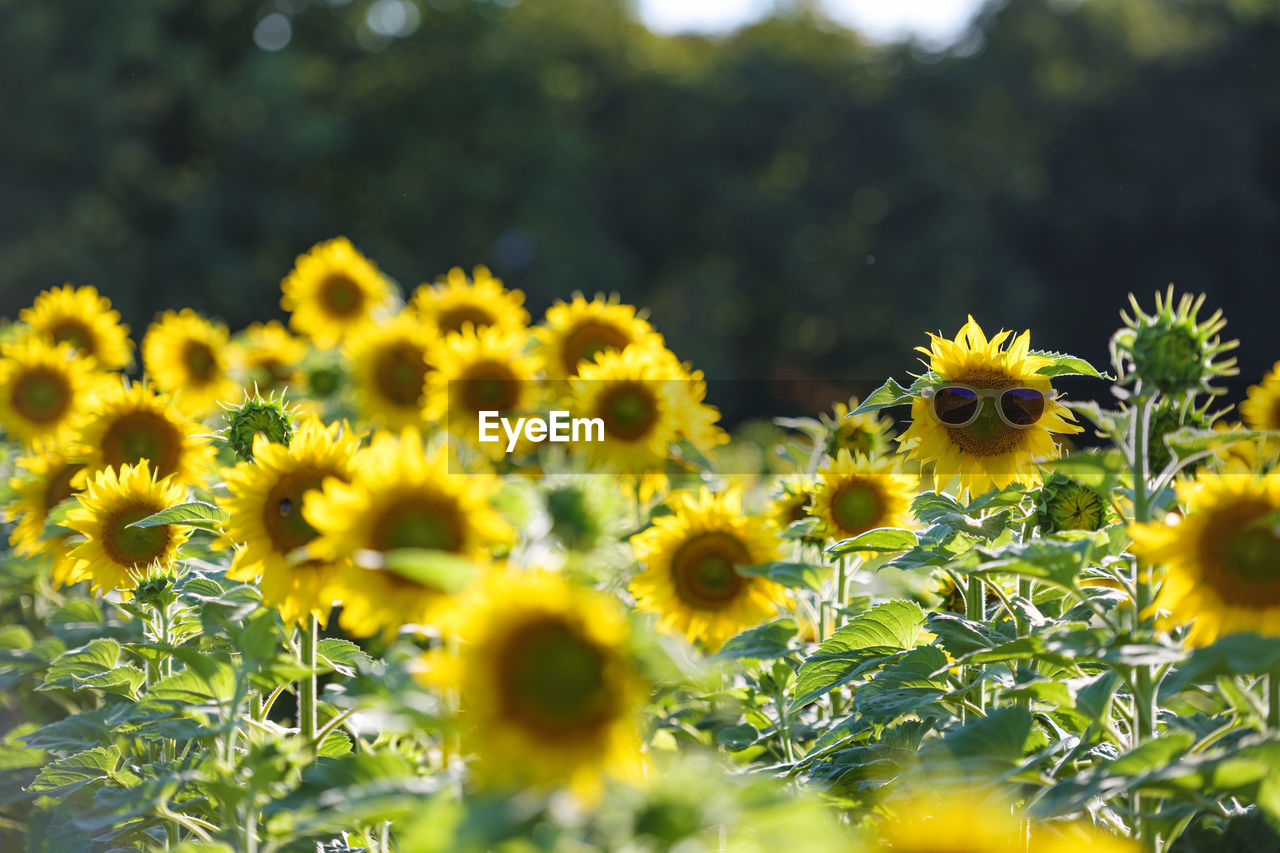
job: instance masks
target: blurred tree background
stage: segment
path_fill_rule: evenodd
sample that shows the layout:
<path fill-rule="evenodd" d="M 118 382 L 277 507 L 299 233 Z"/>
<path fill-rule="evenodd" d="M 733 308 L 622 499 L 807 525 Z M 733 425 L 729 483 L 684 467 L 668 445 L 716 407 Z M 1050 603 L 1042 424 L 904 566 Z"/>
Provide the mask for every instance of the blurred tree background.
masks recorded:
<path fill-rule="evenodd" d="M 675 350 L 717 379 L 775 380 L 767 392 L 743 383 L 738 399 L 716 399 L 731 415 L 801 413 L 810 402 L 788 399 L 788 381 L 801 377 L 874 381 L 912 369 L 925 329 L 954 333 L 971 311 L 985 327 L 1032 328 L 1036 346 L 1074 352 L 1100 362 L 1128 290 L 1145 299 L 1171 281 L 1224 308 L 1241 343 L 1242 380 L 1255 381 L 1277 356 L 1280 287 L 1280 3 L 1266 0 L 1018 0 L 988 6 L 959 45 L 940 55 L 912 45 L 871 46 L 799 3 L 727 38 L 652 35 L 623 0 L 343 0 L 62 1 L 0 0 L 0 192 L 0 315 L 12 317 L 42 289 L 66 281 L 95 284 L 112 298 L 139 336 L 156 311 L 188 304 L 238 327 L 278 315 L 278 285 L 296 255 L 318 240 L 345 233 L 408 290 L 454 265 L 485 263 L 526 297 L 535 316 L 555 299 L 603 290 L 648 307 Z"/>

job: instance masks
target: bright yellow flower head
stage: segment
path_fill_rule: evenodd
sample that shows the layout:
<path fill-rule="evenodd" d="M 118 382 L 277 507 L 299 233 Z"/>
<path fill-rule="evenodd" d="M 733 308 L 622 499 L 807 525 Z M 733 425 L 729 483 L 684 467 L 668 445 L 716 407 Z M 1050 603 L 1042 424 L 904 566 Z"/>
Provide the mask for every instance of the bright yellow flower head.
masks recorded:
<path fill-rule="evenodd" d="M 73 570 L 76 562 L 68 557 L 67 535 L 44 537 L 49 512 L 62 501 L 73 496 L 78 491 L 71 482 L 84 466 L 59 449 L 50 449 L 20 458 L 17 463 L 19 474 L 9 481 L 15 496 L 13 503 L 4 512 L 5 520 L 17 522 L 9 538 L 15 553 L 21 556 L 44 554 L 51 560 L 51 578 L 55 587 L 71 584 L 78 580 Z"/>
<path fill-rule="evenodd" d="M 591 362 L 600 352 L 618 352 L 635 343 L 661 347 L 664 340 L 634 306 L 619 303 L 617 295 L 606 298 L 598 294 L 590 303 L 579 293 L 575 293 L 571 303 L 558 302 L 547 310 L 544 323 L 535 330 L 542 359 L 545 364 L 548 377 L 552 379 L 567 379 L 577 375 L 582 366 Z"/>
<path fill-rule="evenodd" d="M 303 517 L 304 496 L 319 489 L 329 477 L 348 483 L 353 477 L 352 462 L 358 447 L 358 439 L 339 425 L 327 427 L 311 418 L 299 426 L 288 447 L 270 442 L 260 433 L 255 439 L 253 462 L 242 462 L 224 473 L 230 496 L 219 501 L 230 517 L 226 525 L 227 536 L 239 545 L 227 576 L 234 581 L 261 578 L 263 601 L 277 608 L 286 623 L 302 623 L 312 614 L 324 626 L 333 603 L 328 593 L 344 561 L 309 559 L 291 562 L 290 556 L 316 538 L 317 532 Z"/>
<path fill-rule="evenodd" d="M 917 350 L 930 357 L 929 368 L 938 378 L 938 384 L 959 383 L 984 390 L 1021 386 L 1041 390 L 1046 396 L 1045 412 L 1033 426 L 1020 429 L 1005 425 L 991 400 L 985 401 L 977 420 L 966 427 L 950 428 L 938 422 L 927 400 L 918 396 L 912 402 L 912 423 L 900 440 L 912 459 L 934 464 L 934 487 L 939 490 L 958 477 L 960 493 L 978 494 L 1018 482 L 1034 486 L 1042 480 L 1038 462 L 1059 457 L 1060 451 L 1053 434 L 1074 434 L 1082 431 L 1062 404 L 1053 399 L 1050 380 L 1037 372 L 1051 363 L 1050 359 L 1029 352 L 1029 331 L 1009 341 L 1012 333 L 1004 330 L 989 340 L 971 316 L 953 341 L 931 334 L 931 347 Z"/>
<path fill-rule="evenodd" d="M 321 534 L 308 548 L 308 556 L 337 562 L 367 552 L 384 552 L 402 549 L 426 549 L 454 553 L 483 564 L 489 561 L 494 546 L 511 541 L 513 533 L 489 502 L 498 488 L 497 478 L 486 474 L 450 474 L 445 447 L 426 453 L 419 431 L 408 427 L 398 435 L 380 431 L 353 462 L 355 475 L 350 485 L 330 477 L 321 492 L 310 492 L 304 500 L 304 519 Z M 349 565 L 334 582 L 343 606 L 340 623 L 344 630 L 364 636 L 405 625 L 430 623 L 448 598 L 443 591 L 387 570 Z"/>
<path fill-rule="evenodd" d="M 820 417 L 829 430 L 826 445 L 827 456 L 836 457 L 842 449 L 854 454 L 866 456 L 872 459 L 878 458 L 888 450 L 890 422 L 878 413 L 868 413 L 850 417 L 849 413 L 857 407 L 858 402 L 855 397 L 848 403 L 836 402 L 831 416 L 824 414 Z"/>
<path fill-rule="evenodd" d="M 78 496 L 80 506 L 68 513 L 65 525 L 88 538 L 71 550 L 70 557 L 76 561 L 76 579 L 90 578 L 95 592 L 135 589 L 139 577 L 153 564 L 166 571 L 172 566 L 179 548 L 189 537 L 189 529 L 183 526 L 163 525 L 139 528 L 128 525 L 182 502 L 183 488 L 168 478 L 157 480 L 148 463 L 144 461 L 138 465 L 104 469 L 90 480 L 86 492 Z"/>
<path fill-rule="evenodd" d="M 893 853 L 1023 853 L 1025 846 L 1021 822 L 1005 802 L 986 800 L 974 794 L 957 791 L 948 791 L 935 796 L 918 795 L 890 806 L 890 814 L 881 825 L 879 835 Z"/>
<path fill-rule="evenodd" d="M 506 452 L 506 438 L 496 442 L 479 442 L 479 412 L 496 410 L 500 417 L 518 417 L 533 413 L 542 395 L 537 379 L 541 365 L 535 357 L 525 354 L 526 335 L 508 333 L 494 325 L 477 330 L 469 326 L 463 331 L 446 337 L 437 351 L 436 368 L 428 378 L 430 419 L 436 423 L 446 422 L 451 438 L 464 440 L 471 446 L 496 458 Z"/>
<path fill-rule="evenodd" d="M 87 476 L 105 468 L 136 464 L 147 459 L 158 477 L 172 477 L 178 484 L 201 485 L 214 462 L 215 450 L 204 434 L 209 430 L 185 416 L 172 404 L 171 398 L 142 383 L 130 385 L 125 379 L 107 383 L 93 396 L 89 412 L 78 424 L 76 456 L 84 463 Z"/>
<path fill-rule="evenodd" d="M 371 322 L 392 298 L 392 289 L 375 264 L 366 258 L 343 236 L 316 245 L 296 260 L 294 268 L 282 282 L 281 308 L 292 313 L 288 324 L 297 332 L 309 336 L 318 347 L 329 348 L 336 346 L 352 333 Z"/>
<path fill-rule="evenodd" d="M 234 360 L 244 389 L 251 392 L 255 390 L 264 397 L 287 389 L 296 393 L 302 389 L 304 378 L 300 366 L 308 351 L 307 342 L 294 336 L 278 321 L 273 320 L 265 324 L 256 323 L 248 327 L 233 344 L 235 356 Z"/>
<path fill-rule="evenodd" d="M 1244 473 L 1217 474 L 1203 472 L 1194 480 L 1177 485 L 1179 499 L 1187 509 L 1183 518 L 1130 526 L 1134 553 L 1149 564 L 1166 566 L 1167 571 L 1155 603 L 1156 610 L 1168 612 L 1168 624 L 1194 623 L 1188 638 L 1193 645 L 1208 645 L 1220 636 L 1241 631 L 1280 636 L 1280 472 L 1255 477 Z"/>
<path fill-rule="evenodd" d="M 470 280 L 461 268 L 453 268 L 444 276 L 439 277 L 434 285 L 423 284 L 416 289 L 412 301 L 413 308 L 424 322 L 442 336 L 460 332 L 468 324 L 477 329 L 495 326 L 506 333 L 522 333 L 529 322 L 529 313 L 523 308 L 524 294 L 518 290 L 509 290 L 483 266 L 476 266 Z"/>
<path fill-rule="evenodd" d="M 780 560 L 782 542 L 776 530 L 761 517 L 743 515 L 736 490 L 717 497 L 704 487 L 697 498 L 681 492 L 672 499 L 674 514 L 656 518 L 652 527 L 630 538 L 637 560 L 646 567 L 629 585 L 638 610 L 659 614 L 659 630 L 702 641 L 709 651 L 717 651 L 727 639 L 770 618 L 790 600 L 785 588 L 765 578 L 741 574 L 737 569 Z"/>
<path fill-rule="evenodd" d="M 70 437 L 77 419 L 87 408 L 94 389 L 105 380 L 92 359 L 81 357 L 69 343 L 49 344 L 41 337 L 27 336 L 0 349 L 0 430 L 29 447 L 58 445 Z"/>
<path fill-rule="evenodd" d="M 120 323 L 120 313 L 112 309 L 110 300 L 102 295 L 92 286 L 73 287 L 67 284 L 41 293 L 30 308 L 22 309 L 18 319 L 53 343 L 65 342 L 76 348 L 82 355 L 93 358 L 101 368 L 108 370 L 124 368 L 132 361 L 133 344 L 129 337 L 129 328 Z"/>
<path fill-rule="evenodd" d="M 570 380 L 570 409 L 575 417 L 598 418 L 603 422 L 603 440 L 582 445 L 593 470 L 632 475 L 662 469 L 670 455 L 671 445 L 685 438 L 705 453 L 728 438 L 716 424 L 720 412 L 703 402 L 707 388 L 700 372 L 691 372 L 666 349 L 636 344 L 620 351 L 602 352 L 593 362 L 582 366 L 578 375 Z"/>
<path fill-rule="evenodd" d="M 1247 394 L 1247 399 L 1240 405 L 1240 414 L 1249 428 L 1257 430 L 1280 431 L 1280 362 L 1277 362 L 1260 383 L 1249 388 Z"/>
<path fill-rule="evenodd" d="M 362 418 L 374 424 L 395 429 L 407 426 L 420 426 L 424 424 L 427 399 L 426 385 L 437 342 L 432 333 L 410 313 L 404 311 L 386 323 L 367 327 L 350 338 L 344 349 L 351 364 L 355 383 L 356 404 Z"/>
<path fill-rule="evenodd" d="M 225 326 L 211 322 L 190 309 L 183 309 L 179 312 L 166 311 L 149 327 L 142 345 L 143 362 L 147 374 L 162 391 L 172 394 L 176 406 L 187 415 L 202 417 L 214 411 L 220 402 L 236 402 L 242 395 L 242 390 L 230 375 L 228 361 L 228 331 Z"/>
<path fill-rule="evenodd" d="M 830 539 L 847 539 L 876 528 L 904 526 L 910 521 L 909 506 L 917 485 L 914 477 L 900 473 L 894 460 L 874 461 L 860 454 L 855 459 L 848 450 L 840 450 L 838 456 L 818 469 L 819 484 L 814 490 L 811 514 L 823 521 L 825 536 Z"/>
<path fill-rule="evenodd" d="M 497 572 L 482 587 L 459 630 L 459 696 L 464 751 L 476 755 L 475 772 L 482 784 L 501 786 L 569 787 L 582 801 L 597 801 L 605 776 L 637 782 L 645 770 L 636 714 L 647 693 L 631 661 L 628 623 L 618 601 L 605 594 L 572 585 L 563 576 L 544 571 Z"/>

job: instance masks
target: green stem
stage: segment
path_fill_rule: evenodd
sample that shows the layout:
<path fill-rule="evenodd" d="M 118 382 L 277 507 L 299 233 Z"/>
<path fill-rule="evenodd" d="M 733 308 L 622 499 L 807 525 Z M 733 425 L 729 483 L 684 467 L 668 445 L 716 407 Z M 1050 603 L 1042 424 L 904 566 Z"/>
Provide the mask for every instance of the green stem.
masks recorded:
<path fill-rule="evenodd" d="M 980 623 L 985 621 L 985 586 L 981 578 L 977 575 L 970 575 L 967 580 L 965 592 L 966 618 L 974 622 Z M 985 713 L 987 707 L 986 686 L 980 683 L 977 688 L 975 705 Z M 974 678 L 980 680 L 982 676 L 981 666 L 976 666 L 971 669 L 970 675 Z"/>
<path fill-rule="evenodd" d="M 842 555 L 838 559 L 836 588 L 833 604 L 837 609 L 833 617 L 833 628 L 838 628 L 844 623 L 844 609 L 847 599 L 847 579 L 846 575 L 848 556 Z"/>
<path fill-rule="evenodd" d="M 1268 688 L 1268 718 L 1267 723 L 1268 729 L 1273 731 L 1280 730 L 1280 670 L 1274 670 L 1266 676 Z"/>
<path fill-rule="evenodd" d="M 314 616 L 310 616 L 300 629 L 300 665 L 308 672 L 299 680 L 299 733 L 314 747 L 317 734 L 317 713 L 316 644 L 319 624 Z"/>

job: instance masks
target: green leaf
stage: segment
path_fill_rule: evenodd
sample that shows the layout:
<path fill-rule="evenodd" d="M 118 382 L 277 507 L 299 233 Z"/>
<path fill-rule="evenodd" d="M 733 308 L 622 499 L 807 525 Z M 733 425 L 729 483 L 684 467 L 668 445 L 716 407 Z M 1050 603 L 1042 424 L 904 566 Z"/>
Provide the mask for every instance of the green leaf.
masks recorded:
<path fill-rule="evenodd" d="M 721 729 L 716 735 L 716 741 L 732 752 L 737 752 L 745 749 L 756 743 L 759 738 L 759 732 L 749 724 L 742 724 Z"/>
<path fill-rule="evenodd" d="M 947 754 L 965 764 L 989 766 L 993 769 L 1011 768 L 1021 761 L 1032 743 L 1033 719 L 1029 709 L 1017 707 L 1007 707 L 994 710 L 985 717 L 979 717 L 949 732 L 938 741 L 933 742 L 922 751 L 922 756 Z"/>
<path fill-rule="evenodd" d="M 1009 642 L 1012 638 L 980 623 L 969 620 L 960 615 L 944 612 L 931 612 L 927 614 L 929 630 L 937 636 L 939 645 L 956 658 L 979 651 L 989 650 Z"/>
<path fill-rule="evenodd" d="M 823 523 L 820 519 L 809 517 L 811 518 L 803 518 L 791 523 L 782 534 L 782 538 L 787 539 L 797 539 L 813 537 L 819 530 Z"/>
<path fill-rule="evenodd" d="M 786 655 L 793 651 L 789 643 L 796 634 L 798 629 L 795 620 L 788 618 L 782 618 L 740 633 L 727 642 L 712 659 L 724 661 L 743 658 L 762 660 L 772 659 Z"/>
<path fill-rule="evenodd" d="M 111 780 L 125 786 L 139 782 L 138 777 L 127 769 L 121 767 L 121 756 L 118 746 L 100 747 L 73 755 L 55 762 L 42 770 L 28 788 L 29 792 L 55 796 L 64 796 L 93 782 Z"/>
<path fill-rule="evenodd" d="M 945 653 L 938 646 L 925 646 L 913 649 L 885 668 L 868 682 L 857 689 L 854 698 L 859 713 L 876 723 L 887 724 L 905 714 L 919 712 L 946 692 L 947 686 L 944 677 L 935 677 L 933 673 L 947 668 L 948 661 Z"/>
<path fill-rule="evenodd" d="M 226 705 L 235 694 L 236 681 L 233 669 L 226 661 L 207 659 L 198 667 L 189 664 L 187 669 L 166 678 L 151 686 L 142 702 L 145 706 L 156 706 L 173 710 L 196 710 L 209 704 L 217 706 Z"/>
<path fill-rule="evenodd" d="M 895 654 L 915 647 L 925 623 L 924 613 L 918 604 L 909 601 L 895 600 L 880 605 L 856 617 L 821 644 L 817 652 L 805 660 L 799 671 L 793 692 L 792 709 L 806 705 Z"/>
<path fill-rule="evenodd" d="M 1110 379 L 1109 375 L 1101 373 L 1086 360 L 1060 353 L 1048 351 L 1033 351 L 1029 354 L 1051 359 L 1052 363 L 1040 368 L 1036 373 L 1052 378 L 1062 376 L 1083 376 L 1100 379 Z"/>
<path fill-rule="evenodd" d="M 1076 482 L 1105 494 L 1111 490 L 1120 474 L 1126 467 L 1124 456 L 1117 448 L 1108 449 L 1090 449 L 1076 452 L 1057 460 L 1046 463 L 1046 467 L 1068 477 Z"/>
<path fill-rule="evenodd" d="M 1209 646 L 1193 650 L 1184 662 L 1170 676 L 1164 689 L 1171 693 L 1191 683 L 1212 684 L 1219 676 L 1268 673 L 1280 670 L 1280 638 L 1259 636 L 1247 633 L 1237 633 L 1222 637 Z"/>
<path fill-rule="evenodd" d="M 1238 429 L 1226 431 L 1183 427 L 1164 435 L 1163 440 L 1166 445 L 1179 460 L 1195 454 L 1215 448 L 1219 448 L 1238 441 L 1251 441 L 1271 434 L 1263 431 Z"/>
<path fill-rule="evenodd" d="M 323 638 L 317 642 L 317 663 L 322 668 L 330 668 L 346 676 L 353 676 L 359 668 L 372 666 L 372 658 L 353 642 L 336 638 Z"/>
<path fill-rule="evenodd" d="M 830 571 L 831 567 L 799 562 L 777 561 L 753 566 L 737 567 L 736 570 L 740 575 L 764 577 L 787 588 L 803 588 L 815 591 L 819 589 L 822 575 Z"/>
<path fill-rule="evenodd" d="M 890 378 L 879 388 L 874 391 L 852 412 L 847 416 L 851 417 L 876 412 L 882 409 L 911 402 L 912 398 L 912 391 L 899 385 L 894 379 Z"/>
<path fill-rule="evenodd" d="M 905 551 L 920 544 L 916 534 L 909 530 L 898 528 L 878 528 L 838 542 L 826 549 L 826 556 L 836 557 L 853 552 L 894 552 Z"/>
<path fill-rule="evenodd" d="M 37 690 L 69 689 L 75 693 L 88 687 L 119 695 L 133 696 L 145 680 L 145 674 L 138 668 L 118 663 L 121 650 L 120 644 L 113 639 L 103 638 L 92 641 L 85 646 L 65 652 L 51 663 L 44 680 Z"/>
<path fill-rule="evenodd" d="M 384 552 L 360 551 L 355 554 L 355 562 L 362 567 L 389 571 L 424 586 L 448 593 L 456 592 L 466 587 L 476 575 L 476 565 L 471 559 L 451 552 L 430 549 L 404 548 Z"/>
<path fill-rule="evenodd" d="M 350 738 L 342 729 L 335 728 L 327 734 L 317 749 L 318 757 L 335 758 L 350 753 L 354 747 Z"/>
<path fill-rule="evenodd" d="M 199 501 L 192 501 L 167 508 L 157 513 L 132 523 L 127 527 L 149 527 L 173 524 L 192 527 L 216 533 L 221 532 L 221 524 L 227 520 L 229 516 L 225 511 L 214 505 Z"/>

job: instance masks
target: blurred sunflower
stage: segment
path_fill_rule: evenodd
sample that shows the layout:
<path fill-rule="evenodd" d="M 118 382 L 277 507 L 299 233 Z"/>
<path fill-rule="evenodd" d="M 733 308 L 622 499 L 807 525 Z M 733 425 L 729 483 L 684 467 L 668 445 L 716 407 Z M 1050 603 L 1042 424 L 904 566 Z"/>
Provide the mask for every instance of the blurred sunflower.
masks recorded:
<path fill-rule="evenodd" d="M 1259 384 L 1250 387 L 1247 392 L 1247 398 L 1240 406 L 1240 415 L 1250 429 L 1276 431 L 1280 430 L 1280 362 L 1277 362 Z"/>
<path fill-rule="evenodd" d="M 434 285 L 421 284 L 414 293 L 412 306 L 422 320 L 442 336 L 462 331 L 467 323 L 478 329 L 494 326 L 508 333 L 522 333 L 531 319 L 523 306 L 524 294 L 518 290 L 509 290 L 483 266 L 476 266 L 470 279 L 461 268 L 453 268 L 444 276 L 438 277 Z"/>
<path fill-rule="evenodd" d="M 40 337 L 30 336 L 18 340 L 0 349 L 0 428 L 27 447 L 57 445 L 69 438 L 76 420 L 87 409 L 93 390 L 105 380 L 93 360 L 79 355 L 69 343 L 51 345 Z"/>
<path fill-rule="evenodd" d="M 17 521 L 8 540 L 19 556 L 47 555 L 51 562 L 51 579 L 55 587 L 72 584 L 78 580 L 74 572 L 75 561 L 68 558 L 67 534 L 45 537 L 45 529 L 50 511 L 62 501 L 73 496 L 78 491 L 71 482 L 84 465 L 72 459 L 62 449 L 49 449 L 20 458 L 16 464 L 18 474 L 10 479 L 9 484 L 13 494 L 13 501 L 2 513 L 7 521 Z"/>
<path fill-rule="evenodd" d="M 608 298 L 598 295 L 588 303 L 581 293 L 575 293 L 571 303 L 558 302 L 547 310 L 544 322 L 535 331 L 541 356 L 545 364 L 548 379 L 567 379 L 577 375 L 581 366 L 592 361 L 600 352 L 616 352 L 638 343 L 662 346 L 662 338 L 635 307 L 620 303 L 616 294 Z"/>
<path fill-rule="evenodd" d="M 563 576 L 542 570 L 496 574 L 484 585 L 479 605 L 465 608 L 466 617 L 460 628 L 459 691 L 464 749 L 476 756 L 476 777 L 487 784 L 548 787 L 566 785 L 583 801 L 596 802 L 605 776 L 638 782 L 645 772 L 636 714 L 647 693 L 630 659 L 628 622 L 616 598 L 569 583 Z"/>
<path fill-rule="evenodd" d="M 949 791 L 940 796 L 917 795 L 903 802 L 891 804 L 889 816 L 880 825 L 879 836 L 894 853 L 1021 853 L 1025 848 L 1024 832 L 1021 821 L 1005 803 L 988 801 L 974 794 L 957 791 Z"/>
<path fill-rule="evenodd" d="M 432 333 L 410 314 L 403 312 L 386 323 L 368 327 L 352 336 L 344 348 L 352 369 L 357 408 L 363 418 L 371 423 L 392 428 L 424 424 L 427 397 L 426 382 L 431 369 L 437 342 Z"/>
<path fill-rule="evenodd" d="M 691 641 L 699 640 L 713 653 L 730 637 L 769 618 L 791 599 L 784 588 L 766 578 L 741 574 L 737 568 L 754 566 L 780 559 L 782 542 L 777 532 L 760 517 L 743 515 L 739 495 L 735 490 L 717 497 L 704 487 L 697 499 L 682 492 L 672 498 L 674 514 L 655 518 L 652 527 L 630 538 L 637 560 L 647 567 L 631 581 L 629 588 L 637 600 L 637 610 L 659 614 L 659 630 L 683 635 Z"/>
<path fill-rule="evenodd" d="M 352 333 L 369 323 L 392 299 L 392 288 L 373 262 L 364 257 L 345 237 L 339 237 L 316 245 L 296 259 L 295 266 L 282 282 L 281 308 L 291 313 L 289 325 L 296 332 L 307 335 L 319 348 L 333 348 Z"/>
<path fill-rule="evenodd" d="M 699 373 L 690 373 L 667 350 L 639 345 L 602 353 L 570 380 L 570 409 L 575 416 L 602 420 L 603 439 L 581 445 L 592 469 L 623 475 L 656 475 L 653 488 L 665 488 L 664 467 L 674 443 L 685 437 L 703 453 L 728 439 L 714 423 L 720 417 L 718 411 L 702 402 L 706 387 Z"/>
<path fill-rule="evenodd" d="M 304 500 L 304 519 L 321 534 L 308 548 L 308 557 L 338 562 L 365 552 L 383 552 L 404 549 L 426 549 L 459 555 L 483 564 L 489 560 L 493 546 L 511 541 L 513 533 L 489 503 L 499 485 L 496 478 L 488 474 L 450 475 L 445 446 L 427 454 L 418 430 L 409 426 L 398 435 L 381 431 L 353 461 L 355 475 L 350 485 L 330 477 L 320 492 L 309 493 Z M 430 624 L 449 597 L 439 588 L 381 568 L 364 568 L 350 563 L 334 580 L 344 607 L 339 621 L 343 629 L 363 637 L 407 624 Z"/>
<path fill-rule="evenodd" d="M 446 422 L 451 438 L 463 439 L 471 446 L 497 457 L 505 453 L 506 437 L 497 442 L 479 443 L 479 411 L 495 411 L 502 417 L 527 414 L 534 409 L 541 395 L 537 380 L 540 367 L 538 359 L 525 353 L 526 336 L 507 333 L 495 325 L 477 330 L 471 327 L 445 338 L 437 351 L 436 369 L 428 377 L 428 415 L 433 422 Z"/>
<path fill-rule="evenodd" d="M 352 462 L 358 448 L 358 439 L 338 424 L 328 427 L 310 418 L 298 428 L 289 445 L 274 443 L 261 434 L 256 436 L 252 462 L 242 462 L 224 473 L 230 496 L 218 501 L 229 514 L 225 532 L 238 546 L 227 578 L 244 581 L 260 578 L 263 600 L 277 609 L 286 623 L 304 623 L 312 614 L 325 626 L 333 601 L 327 594 L 342 563 L 315 558 L 292 563 L 289 556 L 315 539 L 317 532 L 303 517 L 304 496 L 319 489 L 328 477 L 349 483 L 353 475 Z"/>
<path fill-rule="evenodd" d="M 249 391 L 257 390 L 259 394 L 266 396 L 289 389 L 300 390 L 304 381 L 301 365 L 308 352 L 307 343 L 293 335 L 278 321 L 273 320 L 265 324 L 255 323 L 246 328 L 234 345 L 234 361 L 242 378 L 242 386 Z"/>
<path fill-rule="evenodd" d="M 215 450 L 203 433 L 204 428 L 178 411 L 169 395 L 160 394 L 146 384 L 117 380 L 106 385 L 93 396 L 91 410 L 78 424 L 77 453 L 85 468 L 86 478 L 99 470 L 137 464 L 147 459 L 159 478 L 171 477 L 180 484 L 200 485 L 214 464 Z"/>
<path fill-rule="evenodd" d="M 786 530 L 794 523 L 809 517 L 812 506 L 814 483 L 806 478 L 783 480 L 779 481 L 780 491 L 770 502 L 767 513 L 767 518 L 780 532 Z"/>
<path fill-rule="evenodd" d="M 129 337 L 129 328 L 120 323 L 120 314 L 112 308 L 111 300 L 103 296 L 92 286 L 73 287 L 69 284 L 62 287 L 55 287 L 40 294 L 31 306 L 19 312 L 19 320 L 54 343 L 68 343 L 83 355 L 94 359 L 101 368 L 110 371 L 123 368 L 131 364 L 133 344 Z"/>
<path fill-rule="evenodd" d="M 146 460 L 139 464 L 105 469 L 91 479 L 85 492 L 77 497 L 81 505 L 68 513 L 65 525 L 88 538 L 71 549 L 69 557 L 76 561 L 74 570 L 77 579 L 90 579 L 95 592 L 136 588 L 138 577 L 154 564 L 167 571 L 175 559 L 179 548 L 190 535 L 189 528 L 173 525 L 130 528 L 131 524 L 182 502 L 184 489 L 168 477 L 157 479 Z"/>
<path fill-rule="evenodd" d="M 190 309 L 184 309 L 179 312 L 166 311 L 149 328 L 142 342 L 143 363 L 147 374 L 161 391 L 172 393 L 175 406 L 188 415 L 202 417 L 212 412 L 220 402 L 237 400 L 243 392 L 230 375 L 227 360 L 229 334 L 225 326 L 211 322 Z"/>
<path fill-rule="evenodd" d="M 834 405 L 832 415 L 822 414 L 819 419 L 827 427 L 826 454 L 834 459 L 842 449 L 856 455 L 860 454 L 875 460 L 888 450 L 892 422 L 876 413 L 867 413 L 850 417 L 849 413 L 858 407 L 858 398 L 851 398 L 848 403 L 838 402 Z"/>
<path fill-rule="evenodd" d="M 971 316 L 953 341 L 931 334 L 931 348 L 916 348 L 930 358 L 929 366 L 939 385 L 955 383 L 982 390 L 1024 387 L 1044 393 L 1043 413 L 1029 427 L 1015 428 L 1002 421 L 995 401 L 985 400 L 975 420 L 964 427 L 949 427 L 938 421 L 928 400 L 918 396 L 912 402 L 912 423 L 899 441 L 915 460 L 934 463 L 933 483 L 938 491 L 958 476 L 960 492 L 977 494 L 1017 482 L 1037 486 L 1042 479 L 1037 462 L 1057 458 L 1060 452 L 1053 435 L 1079 433 L 1083 429 L 1072 421 L 1068 410 L 1053 398 L 1050 380 L 1037 372 L 1051 363 L 1048 358 L 1029 352 L 1029 331 L 1003 346 L 1013 333 L 1004 330 L 989 340 Z"/>
<path fill-rule="evenodd" d="M 1157 611 L 1167 611 L 1169 624 L 1193 623 L 1188 639 L 1194 646 L 1208 645 L 1220 636 L 1238 632 L 1253 632 L 1263 635 L 1280 635 L 1280 473 L 1257 476 L 1201 472 L 1195 480 L 1178 483 L 1177 492 L 1186 512 L 1167 521 L 1130 525 L 1134 553 L 1150 564 L 1168 568 L 1155 602 Z"/>
<path fill-rule="evenodd" d="M 829 538 L 850 538 L 876 528 L 903 526 L 910 521 L 909 507 L 916 488 L 915 478 L 901 473 L 893 460 L 873 460 L 863 455 L 853 456 L 848 449 L 841 449 L 837 457 L 818 469 L 819 483 L 814 490 L 810 514 L 822 520 L 825 535 Z"/>

